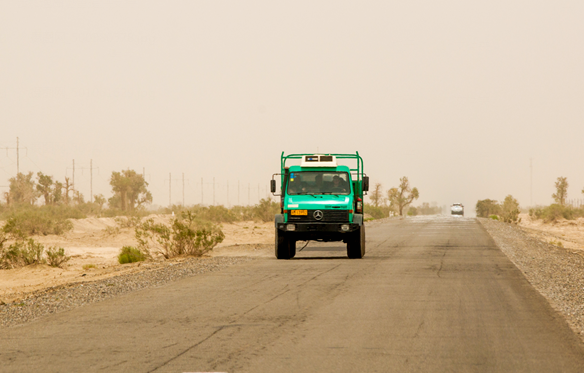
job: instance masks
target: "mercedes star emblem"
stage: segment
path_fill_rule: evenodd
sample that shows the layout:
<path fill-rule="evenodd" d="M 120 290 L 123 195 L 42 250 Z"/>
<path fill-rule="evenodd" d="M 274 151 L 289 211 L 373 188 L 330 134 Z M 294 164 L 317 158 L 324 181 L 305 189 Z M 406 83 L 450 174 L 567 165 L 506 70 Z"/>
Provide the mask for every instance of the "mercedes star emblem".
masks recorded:
<path fill-rule="evenodd" d="M 320 220 L 322 219 L 324 215 L 322 211 L 320 210 L 316 210 L 313 215 L 316 220 Z"/>

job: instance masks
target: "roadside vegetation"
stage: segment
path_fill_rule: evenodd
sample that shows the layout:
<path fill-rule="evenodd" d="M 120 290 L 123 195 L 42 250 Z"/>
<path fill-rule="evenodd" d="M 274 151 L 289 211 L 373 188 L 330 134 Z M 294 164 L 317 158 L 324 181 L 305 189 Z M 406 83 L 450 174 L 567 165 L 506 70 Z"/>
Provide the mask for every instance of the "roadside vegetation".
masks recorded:
<path fill-rule="evenodd" d="M 71 258 L 65 254 L 64 248 L 50 247 L 47 249 L 40 243 L 23 235 L 11 233 L 7 233 L 3 228 L 0 232 L 0 269 L 11 269 L 36 264 L 47 264 L 54 267 L 60 267 Z"/>
<path fill-rule="evenodd" d="M 106 235 L 115 236 L 123 229 L 134 229 L 139 243 L 137 247 L 123 247 L 118 258 L 119 263 L 128 263 L 145 260 L 157 255 L 167 258 L 184 255 L 199 256 L 210 250 L 223 240 L 224 235 L 219 224 L 250 220 L 266 222 L 273 221 L 275 214 L 279 212 L 279 204 L 268 198 L 262 199 L 256 206 L 192 206 L 188 207 L 176 205 L 154 211 L 146 209 L 152 203 L 152 196 L 142 175 L 131 169 L 112 173 L 110 180 L 112 195 L 108 200 L 101 194 L 91 196 L 89 201 L 76 189 L 69 178 L 60 181 L 42 173 L 20 173 L 9 180 L 9 190 L 3 194 L 0 204 L 0 219 L 3 223 L 0 233 L 0 268 L 5 269 L 40 263 L 60 267 L 70 259 L 62 248 L 54 247 L 46 248 L 31 237 L 41 235 L 62 235 L 72 230 L 74 224 L 68 219 L 81 219 L 89 217 L 114 217 L 117 225 L 106 230 Z M 170 225 L 156 224 L 151 218 L 144 221 L 144 217 L 154 213 L 175 215 Z"/>
<path fill-rule="evenodd" d="M 483 217 L 510 223 L 517 224 L 522 220 L 519 216 L 520 212 L 519 202 L 511 195 L 508 195 L 501 204 L 498 201 L 489 199 L 481 200 L 477 201 L 475 209 L 477 217 Z"/>
<path fill-rule="evenodd" d="M 180 217 L 173 218 L 170 225 L 159 223 L 155 223 L 153 219 L 149 219 L 138 225 L 135 229 L 135 235 L 138 245 L 133 254 L 138 257 L 149 258 L 158 255 L 167 259 L 179 256 L 201 256 L 212 249 L 218 244 L 222 242 L 225 236 L 219 224 L 213 223 L 206 220 L 202 220 L 196 212 L 192 210 L 181 211 Z M 122 258 L 120 255 L 120 263 L 122 263 Z"/>
<path fill-rule="evenodd" d="M 531 219 L 537 220 L 541 220 L 546 223 L 553 223 L 561 219 L 569 220 L 573 220 L 584 216 L 584 206 L 575 207 L 567 203 L 568 191 L 569 184 L 566 177 L 558 177 L 555 183 L 555 187 L 556 191 L 552 195 L 554 203 L 547 206 L 534 207 L 529 209 L 529 215 Z M 501 204 L 495 200 L 487 199 L 478 201 L 476 205 L 476 213 L 478 217 L 488 217 L 493 219 L 518 224 L 521 220 L 519 217 L 520 210 L 519 205 L 516 199 L 509 194 Z M 584 188 L 582 192 L 584 195 Z"/>
<path fill-rule="evenodd" d="M 561 219 L 572 220 L 582 217 L 584 217 L 584 206 L 576 207 L 567 204 L 568 190 L 569 185 L 566 177 L 558 177 L 555 183 L 556 192 L 551 195 L 555 203 L 548 206 L 537 207 L 529 209 L 529 214 L 532 219 L 544 221 L 546 223 L 553 223 Z M 584 195 L 584 188 L 582 191 Z"/>
<path fill-rule="evenodd" d="M 203 221 L 207 221 L 217 223 L 230 223 L 242 221 L 252 221 L 273 222 L 275 214 L 278 214 L 280 210 L 279 204 L 270 200 L 269 198 L 261 199 L 259 203 L 253 206 L 233 206 L 229 208 L 221 205 L 209 206 L 203 206 L 199 205 L 191 206 L 173 205 L 169 208 L 162 208 L 159 213 L 169 214 L 173 213 L 177 216 L 186 211 L 190 211 L 196 215 L 198 220 Z"/>
<path fill-rule="evenodd" d="M 398 215 L 403 216 L 404 214 L 409 216 L 422 215 L 434 215 L 442 213 L 442 207 L 438 206 L 434 203 L 423 202 L 420 206 L 412 206 L 413 201 L 419 198 L 419 190 L 415 187 L 411 187 L 407 177 L 400 178 L 400 183 L 398 187 L 391 188 L 384 192 L 381 183 L 376 183 L 368 195 L 370 202 L 364 205 L 364 213 L 369 215 L 374 219 L 378 219 L 386 217 Z"/>

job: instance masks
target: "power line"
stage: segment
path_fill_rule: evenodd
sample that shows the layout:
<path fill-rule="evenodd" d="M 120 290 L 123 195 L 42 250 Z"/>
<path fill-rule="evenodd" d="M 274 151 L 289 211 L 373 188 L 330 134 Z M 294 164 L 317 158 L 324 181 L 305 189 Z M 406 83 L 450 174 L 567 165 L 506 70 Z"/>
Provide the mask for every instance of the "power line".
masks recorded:
<path fill-rule="evenodd" d="M 96 169 L 99 171 L 99 167 L 93 167 L 92 162 L 92 158 L 90 161 L 90 166 L 88 167 L 76 167 L 75 165 L 75 161 L 73 158 L 72 163 L 72 186 L 72 190 L 75 191 L 75 170 L 90 170 L 90 202 L 93 202 L 93 170 Z M 66 171 L 67 170 L 71 169 L 71 168 L 66 168 Z"/>
<path fill-rule="evenodd" d="M 17 174 L 20 173 L 19 168 L 19 153 L 20 149 L 19 142 L 19 137 L 17 137 L 16 146 L 17 147 L 4 147 L 0 148 L 1 149 L 5 149 L 8 155 L 8 150 L 16 150 L 17 160 Z M 22 148 L 27 150 L 28 152 L 28 149 L 26 148 Z M 26 154 L 27 156 L 27 152 L 26 151 Z"/>

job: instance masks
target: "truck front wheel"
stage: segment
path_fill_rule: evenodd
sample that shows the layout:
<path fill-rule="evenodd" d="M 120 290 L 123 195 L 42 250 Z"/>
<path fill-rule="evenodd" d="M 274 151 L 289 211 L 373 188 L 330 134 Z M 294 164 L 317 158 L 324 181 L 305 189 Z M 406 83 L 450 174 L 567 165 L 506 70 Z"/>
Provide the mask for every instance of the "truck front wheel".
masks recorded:
<path fill-rule="evenodd" d="M 296 244 L 295 240 L 289 239 L 276 228 L 275 233 L 275 254 L 277 259 L 290 259 L 294 257 L 296 253 Z"/>
<path fill-rule="evenodd" d="M 362 258 L 365 254 L 365 226 L 361 225 L 359 229 L 353 233 L 352 232 L 353 237 L 347 242 L 347 254 L 349 258 L 354 259 L 358 259 Z"/>

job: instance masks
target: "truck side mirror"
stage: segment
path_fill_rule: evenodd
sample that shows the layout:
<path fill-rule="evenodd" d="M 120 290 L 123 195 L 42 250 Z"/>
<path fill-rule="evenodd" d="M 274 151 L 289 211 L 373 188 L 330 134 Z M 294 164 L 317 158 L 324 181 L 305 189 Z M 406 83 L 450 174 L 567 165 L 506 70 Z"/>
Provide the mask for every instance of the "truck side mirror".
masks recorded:
<path fill-rule="evenodd" d="M 270 183 L 271 189 L 271 193 L 275 193 L 276 191 L 276 180 L 272 179 Z"/>
<path fill-rule="evenodd" d="M 369 177 L 367 176 L 363 176 L 363 191 L 366 192 L 369 190 Z"/>

